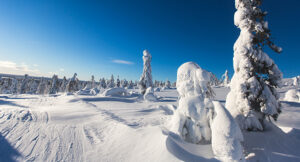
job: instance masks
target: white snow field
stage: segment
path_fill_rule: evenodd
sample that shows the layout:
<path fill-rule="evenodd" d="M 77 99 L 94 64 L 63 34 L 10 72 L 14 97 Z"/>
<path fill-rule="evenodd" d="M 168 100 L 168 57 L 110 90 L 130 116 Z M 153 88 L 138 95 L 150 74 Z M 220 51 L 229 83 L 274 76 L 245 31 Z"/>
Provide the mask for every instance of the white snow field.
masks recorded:
<path fill-rule="evenodd" d="M 177 99 L 178 95 L 176 89 L 167 89 L 155 93 L 158 99 L 156 102 L 146 101 L 136 93 L 131 93 L 127 96 L 108 96 L 98 95 L 94 96 L 80 95 L 65 95 L 61 94 L 49 96 L 33 95 L 0 95 L 0 161 L 6 162 L 15 161 L 61 161 L 80 162 L 85 161 L 89 162 L 108 161 L 118 162 L 125 161 L 135 162 L 160 161 L 164 162 L 189 161 L 218 161 L 214 156 L 210 143 L 199 145 L 185 142 L 176 134 L 168 130 L 173 113 L 177 106 Z M 265 132 L 243 132 L 244 136 L 243 144 L 246 161 L 285 161 L 289 162 L 300 161 L 300 102 L 282 101 L 283 110 L 276 124 L 280 129 L 271 124 Z M 215 100 L 224 104 L 229 89 L 224 87 L 214 88 L 216 95 Z M 285 93 L 289 88 L 285 88 L 278 90 L 283 101 Z"/>

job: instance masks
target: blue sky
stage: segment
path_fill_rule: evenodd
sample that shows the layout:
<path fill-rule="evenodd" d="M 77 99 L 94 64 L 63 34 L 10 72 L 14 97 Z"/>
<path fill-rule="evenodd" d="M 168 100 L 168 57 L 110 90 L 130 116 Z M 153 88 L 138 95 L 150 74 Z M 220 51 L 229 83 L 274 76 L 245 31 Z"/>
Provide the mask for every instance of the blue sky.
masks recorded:
<path fill-rule="evenodd" d="M 233 25 L 234 0 L 211 0 L 207 1 L 195 0 L 123 0 L 91 1 L 51 0 L 47 1 L 41 0 L 0 0 L 0 73 L 12 73 L 19 74 L 28 73 L 34 75 L 52 76 L 54 72 L 61 77 L 65 74 L 68 78 L 77 71 L 79 79 L 89 79 L 92 74 L 98 79 L 102 77 L 108 77 L 112 74 L 137 81 L 142 71 L 142 51 L 147 48 L 153 56 L 152 64 L 153 78 L 159 80 L 169 79 L 175 82 L 177 68 L 183 63 L 189 61 L 197 62 L 201 67 L 213 72 L 220 77 L 227 68 L 232 76 L 233 71 L 232 67 L 233 45 L 240 31 Z M 279 46 L 283 47 L 283 54 L 277 54 L 267 49 L 268 54 L 273 58 L 286 77 L 292 77 L 300 74 L 299 56 L 300 30 L 299 12 L 300 0 L 290 0 L 282 1 L 276 0 L 265 0 L 262 7 L 269 12 L 267 19 L 275 41 Z"/>

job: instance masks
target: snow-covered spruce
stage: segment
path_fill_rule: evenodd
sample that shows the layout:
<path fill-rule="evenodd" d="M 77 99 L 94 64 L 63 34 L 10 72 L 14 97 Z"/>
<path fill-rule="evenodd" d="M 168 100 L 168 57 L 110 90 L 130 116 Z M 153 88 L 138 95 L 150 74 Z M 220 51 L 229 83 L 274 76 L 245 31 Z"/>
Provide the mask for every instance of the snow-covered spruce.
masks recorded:
<path fill-rule="evenodd" d="M 118 75 L 116 82 L 116 87 L 120 87 L 121 83 Z"/>
<path fill-rule="evenodd" d="M 28 88 L 28 80 L 29 82 L 28 74 L 25 74 L 24 78 L 21 83 L 19 91 L 20 94 L 25 94 L 27 92 Z"/>
<path fill-rule="evenodd" d="M 153 87 L 152 77 L 151 62 L 152 57 L 148 50 L 144 50 L 143 53 L 143 72 L 139 82 L 139 87 L 141 94 L 145 94 L 147 88 L 152 87 Z"/>
<path fill-rule="evenodd" d="M 115 76 L 111 75 L 111 79 L 107 81 L 107 87 L 110 88 L 114 88 L 115 86 L 114 77 Z"/>
<path fill-rule="evenodd" d="M 264 130 L 264 122 L 266 117 L 272 117 L 275 121 L 281 111 L 281 107 L 277 93 L 275 88 L 279 87 L 281 83 L 282 74 L 275 63 L 267 54 L 263 52 L 263 46 L 267 45 L 276 52 L 281 52 L 281 48 L 277 47 L 270 39 L 270 31 L 268 28 L 268 23 L 264 19 L 267 13 L 262 11 L 259 7 L 261 4 L 261 0 L 235 0 L 235 6 L 237 10 L 234 16 L 234 24 L 241 30 L 239 37 L 234 45 L 234 56 L 233 60 L 234 64 L 234 72 L 235 72 L 231 81 L 230 90 L 226 100 L 226 107 L 237 121 L 242 129 L 253 130 Z"/>
<path fill-rule="evenodd" d="M 222 76 L 223 82 L 223 86 L 228 86 L 229 84 L 230 83 L 228 74 L 228 70 L 226 70 L 224 74 Z"/>
<path fill-rule="evenodd" d="M 166 89 L 170 89 L 171 87 L 171 83 L 167 78 L 165 85 L 164 89 L 165 88 Z"/>
<path fill-rule="evenodd" d="M 64 76 L 60 85 L 60 92 L 65 92 L 66 90 L 67 84 L 68 82 L 65 76 Z"/>
<path fill-rule="evenodd" d="M 75 77 L 77 77 L 77 73 L 74 73 L 73 77 L 71 79 L 70 78 L 66 87 L 66 92 L 71 93 L 76 92 L 74 91 L 78 91 L 79 87 L 78 89 L 78 79 Z"/>
<path fill-rule="evenodd" d="M 12 78 L 12 84 L 10 89 L 12 90 L 10 90 L 12 94 L 17 94 L 18 92 L 18 80 L 16 78 Z"/>
<path fill-rule="evenodd" d="M 177 73 L 177 90 L 179 94 L 179 105 L 173 117 L 171 130 L 180 135 L 185 141 L 197 144 L 205 144 L 212 143 L 212 148 L 216 157 L 222 161 L 244 161 L 242 145 L 239 143 L 244 139 L 238 125 L 228 111 L 218 102 L 212 102 L 213 92 L 210 86 L 210 73 L 202 69 L 195 63 L 191 62 L 187 62 L 180 66 Z"/>
<path fill-rule="evenodd" d="M 39 82 L 39 83 L 36 93 L 39 94 L 46 94 L 47 90 L 47 80 L 42 77 Z"/>
<path fill-rule="evenodd" d="M 49 90 L 49 94 L 56 94 L 58 92 L 59 88 L 58 76 L 57 75 L 53 75 L 51 82 L 51 86 Z"/>

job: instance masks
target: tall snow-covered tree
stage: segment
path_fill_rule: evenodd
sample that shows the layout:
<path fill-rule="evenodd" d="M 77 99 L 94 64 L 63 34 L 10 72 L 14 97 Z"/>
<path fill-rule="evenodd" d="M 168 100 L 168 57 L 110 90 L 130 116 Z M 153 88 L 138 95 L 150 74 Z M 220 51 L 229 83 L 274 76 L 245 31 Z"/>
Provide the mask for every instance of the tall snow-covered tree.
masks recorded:
<path fill-rule="evenodd" d="M 120 80 L 118 75 L 116 82 L 116 87 L 120 87 Z"/>
<path fill-rule="evenodd" d="M 109 81 L 108 79 L 107 87 L 112 88 L 116 87 L 115 86 L 114 77 L 115 76 L 111 75 L 111 79 Z"/>
<path fill-rule="evenodd" d="M 147 88 L 149 87 L 153 87 L 152 77 L 151 62 L 152 57 L 148 50 L 144 50 L 143 53 L 143 72 L 139 82 L 139 87 L 142 94 L 145 94 Z"/>
<path fill-rule="evenodd" d="M 99 84 L 100 88 L 98 89 L 103 88 L 105 89 L 107 86 L 105 80 L 105 78 L 101 78 L 103 79 L 100 79 L 100 86 Z"/>
<path fill-rule="evenodd" d="M 71 93 L 76 91 L 80 88 L 78 87 L 79 85 L 79 80 L 77 78 L 77 73 L 74 73 L 73 77 L 71 79 L 70 78 L 66 87 L 66 91 L 68 92 L 72 92 Z"/>
<path fill-rule="evenodd" d="M 226 86 L 228 85 L 230 81 L 229 82 L 228 70 L 226 70 L 224 74 L 222 76 L 223 81 L 223 85 Z"/>
<path fill-rule="evenodd" d="M 262 0 L 235 0 L 235 6 L 237 10 L 234 16 L 234 24 L 240 29 L 240 33 L 239 37 L 234 45 L 234 56 L 233 60 L 234 64 L 234 74 L 231 83 L 230 91 L 226 100 L 226 107 L 236 119 L 242 129 L 251 130 L 264 130 L 264 123 L 267 116 L 270 120 L 271 116 L 275 121 L 281 111 L 281 107 L 277 93 L 275 88 L 280 87 L 282 76 L 282 74 L 274 62 L 263 50 L 267 44 L 274 52 L 281 53 L 281 48 L 275 45 L 271 40 L 271 34 L 268 27 L 268 23 L 265 19 L 267 12 L 263 12 L 260 8 Z"/>
<path fill-rule="evenodd" d="M 91 82 L 91 87 L 92 89 L 96 87 L 95 78 L 94 80 L 94 75 L 92 75 Z"/>
<path fill-rule="evenodd" d="M 25 74 L 24 78 L 21 83 L 19 92 L 21 93 L 19 94 L 23 94 L 27 92 L 28 90 L 28 83 L 29 81 L 28 74 Z"/>
<path fill-rule="evenodd" d="M 18 92 L 18 80 L 16 78 L 12 78 L 12 84 L 10 90 L 11 88 L 11 93 L 13 94 L 17 94 Z"/>
<path fill-rule="evenodd" d="M 129 89 L 133 89 L 134 88 L 134 84 L 132 80 L 130 80 L 127 87 Z"/>
<path fill-rule="evenodd" d="M 165 87 L 166 89 L 170 89 L 171 87 L 171 82 L 167 79 L 165 83 Z"/>
<path fill-rule="evenodd" d="M 49 90 L 49 94 L 56 94 L 58 92 L 59 88 L 58 76 L 57 75 L 53 75 L 51 82 L 51 85 Z"/>
<path fill-rule="evenodd" d="M 64 76 L 61 82 L 60 87 L 60 92 L 65 92 L 66 88 L 68 82 L 65 76 Z"/>
<path fill-rule="evenodd" d="M 42 77 L 39 82 L 39 83 L 36 93 L 39 94 L 45 94 L 47 91 L 47 80 Z"/>

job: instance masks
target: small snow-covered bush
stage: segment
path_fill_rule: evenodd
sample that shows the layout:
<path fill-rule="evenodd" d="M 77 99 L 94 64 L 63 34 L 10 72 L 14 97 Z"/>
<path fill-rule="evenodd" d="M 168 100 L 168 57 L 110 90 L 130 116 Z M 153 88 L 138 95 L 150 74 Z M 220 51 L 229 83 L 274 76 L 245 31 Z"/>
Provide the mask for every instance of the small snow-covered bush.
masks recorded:
<path fill-rule="evenodd" d="M 239 161 L 244 159 L 242 152 L 244 152 L 240 143 L 243 139 L 241 132 L 238 125 L 228 111 L 218 102 L 213 102 L 212 100 L 214 93 L 210 86 L 210 74 L 208 71 L 201 69 L 196 63 L 188 62 L 182 65 L 178 68 L 176 85 L 179 96 L 179 102 L 178 107 L 174 114 L 172 121 L 172 126 L 171 130 L 180 135 L 185 141 L 197 144 L 205 144 L 212 143 L 212 148 L 216 157 L 222 161 Z"/>
<path fill-rule="evenodd" d="M 103 96 L 126 96 L 128 95 L 128 91 L 127 93 L 126 89 L 122 88 L 108 88 L 110 89 L 106 89 L 103 93 L 102 92 Z"/>
<path fill-rule="evenodd" d="M 296 102 L 300 102 L 300 92 L 295 89 L 291 89 L 286 92 L 284 100 L 287 101 Z"/>
<path fill-rule="evenodd" d="M 144 100 L 151 101 L 157 101 L 157 97 L 154 95 L 154 91 L 152 87 L 151 87 L 147 88 L 147 89 L 144 95 Z"/>

